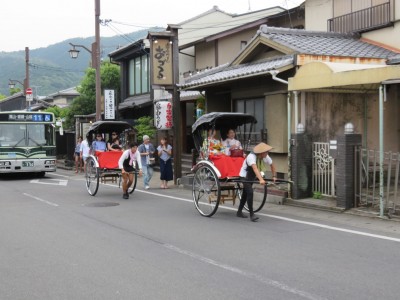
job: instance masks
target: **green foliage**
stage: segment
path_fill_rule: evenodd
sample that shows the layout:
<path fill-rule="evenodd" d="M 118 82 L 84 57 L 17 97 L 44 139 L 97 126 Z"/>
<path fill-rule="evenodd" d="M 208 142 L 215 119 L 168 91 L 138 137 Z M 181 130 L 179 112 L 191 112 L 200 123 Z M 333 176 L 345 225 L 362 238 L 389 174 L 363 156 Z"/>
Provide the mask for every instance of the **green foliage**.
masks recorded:
<path fill-rule="evenodd" d="M 82 80 L 80 85 L 77 89 L 81 96 L 76 97 L 70 106 L 65 116 L 67 121 L 64 124 L 65 128 L 73 128 L 75 124 L 75 115 L 85 115 L 92 114 L 96 112 L 96 94 L 95 73 L 95 69 L 89 67 L 86 71 L 85 76 Z M 107 62 L 102 64 L 100 68 L 101 85 L 102 93 L 104 89 L 114 89 L 117 95 L 119 94 L 120 82 L 120 75 L 119 66 Z"/>
<path fill-rule="evenodd" d="M 54 107 L 50 107 L 45 110 L 47 112 L 52 112 L 55 116 L 57 118 L 65 118 L 69 110 L 68 108 L 62 108 L 55 106 Z"/>
<path fill-rule="evenodd" d="M 15 87 L 11 89 L 10 90 L 10 96 L 11 96 L 17 93 L 21 92 L 21 88 Z"/>
<path fill-rule="evenodd" d="M 144 135 L 149 135 L 150 139 L 154 137 L 156 132 L 156 128 L 154 126 L 154 121 L 152 117 L 148 116 L 144 116 L 136 120 L 135 124 L 135 128 L 138 132 L 137 139 L 138 142 L 142 141 Z"/>
<path fill-rule="evenodd" d="M 196 105 L 197 109 L 201 109 L 204 110 L 205 108 L 205 97 L 201 95 L 196 99 Z"/>
<path fill-rule="evenodd" d="M 313 196 L 314 199 L 321 199 L 322 197 L 322 193 L 318 191 L 314 191 Z"/>
<path fill-rule="evenodd" d="M 7 96 L 0 94 L 0 101 L 6 98 L 7 98 Z"/>

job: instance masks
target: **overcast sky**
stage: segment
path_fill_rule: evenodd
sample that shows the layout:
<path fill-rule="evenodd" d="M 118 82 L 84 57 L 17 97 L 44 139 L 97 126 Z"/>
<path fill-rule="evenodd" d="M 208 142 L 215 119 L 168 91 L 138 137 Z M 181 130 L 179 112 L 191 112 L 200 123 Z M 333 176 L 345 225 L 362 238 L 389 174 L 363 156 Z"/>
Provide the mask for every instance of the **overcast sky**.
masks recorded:
<path fill-rule="evenodd" d="M 12 1 L 2 1 L 0 5 L 0 22 L 1 26 L 0 35 L 0 51 L 8 52 L 22 50 L 26 47 L 34 49 L 57 43 L 70 38 L 94 36 L 95 27 L 94 14 L 94 0 L 14 0 Z M 110 26 L 100 26 L 100 36 L 112 36 L 121 33 L 129 33 L 144 28 L 155 26 L 166 27 L 167 24 L 174 24 L 184 21 L 210 9 L 215 5 L 227 13 L 244 13 L 249 11 L 249 7 L 253 11 L 279 5 L 285 8 L 296 6 L 304 0 L 175 0 L 101 0 L 101 10 L 100 19 L 112 19 Z M 130 25 L 123 25 L 118 23 L 125 23 Z"/>

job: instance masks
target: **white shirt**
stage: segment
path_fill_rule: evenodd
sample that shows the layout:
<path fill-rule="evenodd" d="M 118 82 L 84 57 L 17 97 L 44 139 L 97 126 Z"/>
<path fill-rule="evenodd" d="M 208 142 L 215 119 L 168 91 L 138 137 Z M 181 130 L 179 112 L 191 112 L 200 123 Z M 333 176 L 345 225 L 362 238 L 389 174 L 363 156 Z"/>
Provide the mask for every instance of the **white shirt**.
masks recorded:
<path fill-rule="evenodd" d="M 235 145 L 236 146 L 235 149 L 242 149 L 242 147 L 240 141 L 237 140 L 233 138 L 234 139 L 226 138 L 222 143 L 222 144 L 225 149 L 225 153 L 226 155 L 230 155 L 230 148 Z"/>
<path fill-rule="evenodd" d="M 246 158 L 243 163 L 239 174 L 240 177 L 246 177 L 247 173 L 247 167 L 251 167 L 254 164 L 256 164 L 256 156 L 254 153 L 250 153 Z M 272 165 L 273 162 L 271 158 L 270 158 L 268 154 L 263 160 L 265 164 Z"/>
<path fill-rule="evenodd" d="M 83 157 L 87 157 L 89 156 L 90 148 L 87 140 L 85 140 L 87 139 L 83 140 L 80 146 L 80 153 L 81 153 Z"/>
<path fill-rule="evenodd" d="M 128 158 L 130 158 L 131 149 L 129 149 L 124 151 L 119 160 L 118 163 L 120 169 L 123 169 L 123 162 Z M 132 155 L 134 155 L 134 160 L 138 163 L 139 169 L 142 169 L 142 166 L 140 153 L 137 149 L 136 152 Z"/>

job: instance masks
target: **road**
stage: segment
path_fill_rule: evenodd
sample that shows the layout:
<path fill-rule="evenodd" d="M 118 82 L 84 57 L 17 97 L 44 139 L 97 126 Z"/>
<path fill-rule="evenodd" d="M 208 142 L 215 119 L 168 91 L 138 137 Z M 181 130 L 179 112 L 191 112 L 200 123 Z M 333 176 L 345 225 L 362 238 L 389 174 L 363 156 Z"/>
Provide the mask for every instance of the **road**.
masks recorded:
<path fill-rule="evenodd" d="M 129 200 L 123 200 L 121 190 L 111 184 L 101 185 L 95 197 L 89 196 L 85 188 L 83 176 L 63 170 L 40 179 L 26 177 L 0 178 L 0 234 L 1 240 L 0 299 L 254 299 L 398 299 L 400 230 L 399 223 L 324 212 L 309 211 L 270 204 L 260 216 L 260 222 L 255 223 L 235 217 L 235 209 L 228 205 L 220 208 L 212 218 L 201 217 L 195 209 L 190 197 L 190 191 L 177 188 L 166 190 L 157 189 L 143 190 L 140 184 Z"/>

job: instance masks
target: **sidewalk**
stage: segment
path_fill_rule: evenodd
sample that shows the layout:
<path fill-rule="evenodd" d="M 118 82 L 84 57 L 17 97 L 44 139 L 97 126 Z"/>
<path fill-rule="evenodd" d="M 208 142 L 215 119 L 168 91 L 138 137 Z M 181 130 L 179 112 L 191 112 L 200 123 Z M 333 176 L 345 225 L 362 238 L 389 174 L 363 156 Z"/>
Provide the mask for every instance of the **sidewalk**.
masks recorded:
<path fill-rule="evenodd" d="M 323 211 L 330 213 L 359 216 L 382 220 L 379 216 L 379 213 L 375 211 L 370 211 L 364 208 L 355 208 L 347 210 L 340 208 L 336 206 L 336 201 L 331 199 L 319 199 L 309 198 L 297 200 L 283 198 L 280 196 L 275 195 L 271 194 L 268 194 L 267 201 L 268 211 L 275 206 L 277 211 L 286 210 L 282 207 L 290 206 L 294 209 L 298 208 L 299 211 L 303 211 L 303 209 L 309 210 L 310 214 L 315 214 L 315 211 Z M 170 181 L 168 185 L 171 193 L 175 192 L 182 196 L 192 197 L 192 192 L 191 187 L 182 185 L 174 185 L 174 181 Z M 153 176 L 150 182 L 150 191 L 167 192 L 161 188 L 160 174 L 158 170 L 154 170 Z M 57 168 L 70 171 L 74 173 L 74 167 L 69 166 L 62 160 L 57 160 Z M 138 178 L 137 188 L 144 189 L 142 178 Z M 389 220 L 396 222 L 400 222 L 400 218 L 396 217 L 389 219 L 386 215 L 383 220 Z M 307 217 L 308 213 L 302 213 Z"/>

